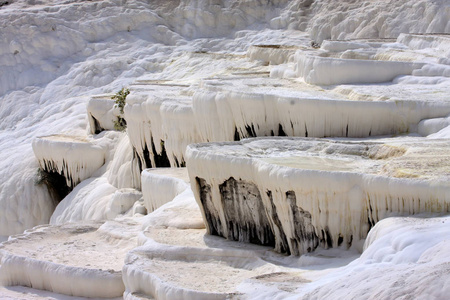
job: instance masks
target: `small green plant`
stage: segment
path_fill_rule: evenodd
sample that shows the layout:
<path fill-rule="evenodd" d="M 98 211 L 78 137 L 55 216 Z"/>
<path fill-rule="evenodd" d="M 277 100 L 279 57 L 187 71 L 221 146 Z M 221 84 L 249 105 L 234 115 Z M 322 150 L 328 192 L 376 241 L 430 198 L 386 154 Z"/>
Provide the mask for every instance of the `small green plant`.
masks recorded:
<path fill-rule="evenodd" d="M 115 106 L 119 108 L 119 116 L 117 116 L 117 120 L 114 120 L 114 129 L 118 131 L 124 131 L 126 128 L 126 121 L 123 117 L 124 113 L 124 107 L 126 103 L 126 98 L 129 94 L 130 93 L 129 89 L 123 88 L 113 96 L 110 98 L 115 101 Z"/>

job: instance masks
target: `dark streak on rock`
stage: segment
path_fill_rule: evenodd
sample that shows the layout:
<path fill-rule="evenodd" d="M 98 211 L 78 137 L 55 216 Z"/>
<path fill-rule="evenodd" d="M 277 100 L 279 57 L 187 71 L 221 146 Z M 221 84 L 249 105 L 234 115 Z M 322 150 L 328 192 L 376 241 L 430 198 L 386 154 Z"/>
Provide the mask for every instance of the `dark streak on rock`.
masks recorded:
<path fill-rule="evenodd" d="M 254 128 L 253 124 L 249 125 L 246 125 L 245 128 L 247 133 L 247 137 L 256 137 L 255 129 Z"/>
<path fill-rule="evenodd" d="M 221 220 L 220 219 L 218 211 L 214 207 L 212 203 L 211 196 L 211 187 L 204 179 L 196 177 L 196 182 L 200 192 L 200 199 L 204 212 L 206 220 L 206 224 L 209 234 L 214 235 L 223 236 Z"/>
<path fill-rule="evenodd" d="M 286 199 L 290 206 L 292 215 L 292 219 L 294 224 L 294 236 L 291 240 L 291 253 L 295 255 L 300 255 L 309 252 L 313 251 L 317 247 L 319 243 L 319 239 L 315 233 L 315 229 L 311 222 L 311 214 L 296 205 L 296 196 L 294 191 L 287 191 L 286 194 Z"/>
<path fill-rule="evenodd" d="M 275 238 L 267 216 L 265 212 L 260 193 L 257 186 L 252 183 L 244 181 L 238 181 L 231 177 L 219 186 L 228 234 L 227 239 L 270 246 L 275 246 Z"/>
<path fill-rule="evenodd" d="M 289 255 L 291 254 L 285 233 L 282 226 L 281 221 L 279 220 L 276 207 L 273 201 L 272 193 L 271 191 L 267 191 L 266 193 L 270 201 L 271 205 L 271 214 L 272 220 L 274 224 L 278 229 L 280 236 L 275 238 L 276 247 L 280 248 L 279 249 L 279 252 L 288 254 Z"/>
<path fill-rule="evenodd" d="M 146 144 L 143 150 L 143 157 L 144 161 L 142 162 L 141 163 L 142 169 L 139 170 L 141 171 L 146 168 L 150 168 L 152 167 L 152 163 L 151 163 L 149 150 L 148 149 Z M 152 147 L 154 148 L 154 146 L 152 143 Z"/>

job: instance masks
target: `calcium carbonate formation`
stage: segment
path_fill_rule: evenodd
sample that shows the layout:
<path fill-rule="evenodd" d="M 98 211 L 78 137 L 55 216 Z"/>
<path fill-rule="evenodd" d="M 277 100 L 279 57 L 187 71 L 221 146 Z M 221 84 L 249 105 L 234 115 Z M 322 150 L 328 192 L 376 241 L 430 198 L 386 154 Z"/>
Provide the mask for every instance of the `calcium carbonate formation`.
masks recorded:
<path fill-rule="evenodd" d="M 47 172 L 60 174 L 66 179 L 66 183 L 68 187 L 72 188 L 82 181 L 88 178 L 105 163 L 105 151 L 102 147 L 93 144 L 82 137 L 75 137 L 64 135 L 51 135 L 53 136 L 39 137 L 33 141 L 33 150 L 37 158 L 42 169 Z"/>
<path fill-rule="evenodd" d="M 394 215 L 409 215 L 423 213 L 447 213 L 450 209 L 449 197 L 450 193 L 447 142 L 430 142 L 422 145 L 419 141 L 400 140 L 383 143 L 370 140 L 349 142 L 311 139 L 266 138 L 245 140 L 240 142 L 190 145 L 188 149 L 188 165 L 193 189 L 208 226 L 209 233 L 235 240 L 274 246 L 277 251 L 298 255 L 312 251 L 319 246 L 326 248 L 342 246 L 349 247 L 354 243 L 360 246 L 370 229 L 381 219 Z"/>
<path fill-rule="evenodd" d="M 450 185 L 449 145 L 450 129 L 450 11 L 447 1 L 331 1 L 327 0 L 175 1 L 38 1 L 18 0 L 0 4 L 0 154 L 0 242 L 0 289 L 0 297 L 28 297 L 26 286 L 43 297 L 73 296 L 136 299 L 207 299 L 248 298 L 252 299 L 399 298 L 447 297 L 449 235 Z M 49 194 L 52 180 L 66 186 L 68 193 L 56 207 Z M 111 97 L 124 87 L 130 90 L 122 113 Z M 123 117 L 127 128 L 114 126 Z M 19 291 L 2 286 L 20 286 Z"/>

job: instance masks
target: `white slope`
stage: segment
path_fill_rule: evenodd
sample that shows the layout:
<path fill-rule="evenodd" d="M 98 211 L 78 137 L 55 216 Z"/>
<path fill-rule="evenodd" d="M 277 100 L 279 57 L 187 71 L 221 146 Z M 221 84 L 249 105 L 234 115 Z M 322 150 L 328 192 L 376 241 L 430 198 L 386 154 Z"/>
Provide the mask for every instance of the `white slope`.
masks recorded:
<path fill-rule="evenodd" d="M 338 40 L 342 40 L 362 38 L 396 38 L 399 34 L 407 32 L 420 34 L 427 33 L 448 33 L 450 29 L 448 20 L 450 12 L 447 0 L 440 0 L 431 2 L 426 0 L 416 1 L 394 2 L 386 0 L 376 1 L 336 1 L 328 0 L 326 1 L 314 1 L 312 8 L 314 12 L 314 16 L 309 24 L 309 32 L 313 40 L 320 42 L 326 39 Z"/>
<path fill-rule="evenodd" d="M 432 218 L 425 216 L 421 218 L 391 218 L 379 222 L 370 233 L 365 245 L 365 250 L 361 257 L 345 267 L 337 270 L 315 284 L 311 284 L 311 288 L 299 292 L 303 295 L 295 299 L 322 299 L 327 298 L 364 299 L 397 299 L 401 298 L 428 299 L 446 299 L 450 293 L 449 278 L 449 261 L 445 253 L 448 253 L 450 245 L 449 240 L 450 233 L 448 223 L 450 222 L 449 217 Z"/>
<path fill-rule="evenodd" d="M 168 1 L 120 0 L 87 1 L 73 0 L 14 0 L 0 8 L 0 164 L 0 241 L 36 225 L 48 223 L 55 207 L 46 188 L 36 184 L 37 161 L 33 154 L 31 144 L 36 137 L 58 134 L 85 136 L 88 132 L 86 106 L 93 95 L 112 94 L 134 82 L 165 81 L 180 81 L 194 87 L 202 86 L 203 78 L 221 76 L 239 76 L 246 82 L 248 66 L 257 66 L 250 72 L 261 78 L 269 71 L 295 77 L 293 54 L 288 52 L 246 50 L 253 45 L 285 45 L 311 50 L 309 39 L 321 43 L 323 39 L 392 38 L 383 42 L 394 42 L 400 33 L 420 33 L 413 36 L 400 36 L 398 43 L 385 45 L 387 49 L 375 54 L 365 48 L 349 49 L 360 45 L 347 45 L 337 59 L 372 59 L 428 63 L 423 68 L 413 70 L 412 75 L 396 78 L 391 84 L 314 87 L 310 89 L 350 100 L 402 100 L 400 106 L 411 100 L 429 100 L 430 106 L 404 109 L 402 119 L 415 121 L 401 126 L 415 131 L 414 125 L 424 118 L 441 118 L 423 124 L 421 133 L 431 138 L 450 138 L 450 126 L 444 127 L 448 113 L 442 100 L 448 99 L 448 44 L 445 37 L 421 36 L 422 32 L 450 34 L 450 12 L 447 0 L 391 1 L 275 0 L 227 1 L 205 0 Z M 58 207 L 50 222 L 55 224 L 92 219 L 110 219 L 125 213 L 131 216 L 146 213 L 138 194 L 133 188 L 140 188 L 140 169 L 133 157 L 133 142 L 140 139 L 129 140 L 121 134 L 108 132 L 95 137 L 106 149 L 106 164 L 78 186 Z M 407 278 L 401 276 L 404 265 L 392 265 L 373 275 L 364 258 L 349 269 L 365 271 L 349 277 L 339 269 L 328 279 L 321 281 L 322 274 L 313 273 L 307 279 L 313 281 L 308 289 L 303 289 L 305 282 L 289 275 L 277 274 L 245 282 L 236 289 L 252 298 L 281 298 L 332 294 L 331 290 L 347 284 L 338 294 L 356 296 L 352 289 L 356 281 L 363 284 L 354 290 L 373 298 L 389 296 L 363 280 L 364 276 L 388 275 L 392 282 Z M 179 194 L 189 200 L 167 203 L 175 212 L 166 219 L 164 210 L 157 210 L 146 225 L 185 228 L 202 228 L 203 222 L 192 195 Z M 407 277 L 411 286 L 418 286 L 421 279 L 431 283 L 437 277 L 430 272 L 449 263 L 442 249 L 436 248 L 435 260 L 420 260 L 412 267 L 429 277 Z M 328 259 L 322 257 L 337 255 L 336 262 L 322 266 L 325 273 L 344 262 L 346 253 L 318 253 L 317 257 L 305 256 L 300 259 L 276 257 L 276 262 L 283 266 L 312 264 L 315 268 Z M 1 298 L 65 297 L 27 289 L 0 288 Z M 166 104 L 160 111 L 167 117 L 159 133 L 177 133 L 172 127 L 178 110 L 189 115 L 189 108 Z M 186 126 L 183 133 L 165 136 L 180 164 L 185 151 L 176 145 L 177 139 L 186 137 L 192 128 Z M 124 278 L 128 288 L 127 297 L 146 297 L 130 287 L 148 286 L 145 276 Z M 396 296 L 403 294 L 425 297 L 433 291 L 425 289 L 407 290 L 408 284 L 391 286 Z M 234 127 L 227 128 L 223 134 L 203 126 L 200 135 L 233 138 Z M 262 117 L 258 112 L 248 111 L 249 106 L 236 111 L 237 120 Z M 435 238 L 449 239 L 443 222 L 429 227 L 443 234 Z M 435 291 L 436 298 L 443 298 L 447 290 L 443 282 Z M 64 293 L 71 293 L 68 282 L 53 287 Z M 105 128 L 110 128 L 112 111 L 104 115 Z M 385 246 L 374 243 L 366 249 L 369 253 Z M 183 264 L 189 272 L 196 263 L 186 259 Z M 413 222 L 401 230 L 415 234 Z M 326 49 L 334 51 L 343 45 L 334 42 Z M 79 290 L 88 281 L 86 277 L 77 282 Z M 274 70 L 269 64 L 288 63 Z M 440 283 L 449 278 L 438 271 Z M 275 85 L 265 89 L 254 85 L 254 90 L 276 89 Z M 26 278 L 30 269 L 25 267 L 21 279 Z M 381 286 L 383 278 L 370 277 Z M 236 59 L 221 59 L 231 52 Z M 53 244 L 54 255 L 58 255 L 58 244 Z M 431 241 L 431 233 L 424 236 L 423 241 Z M 127 238 L 134 239 L 137 233 L 128 233 Z M 411 250 L 421 241 L 414 239 Z M 234 103 L 247 96 L 241 93 Z M 345 134 L 345 121 L 339 131 Z M 310 36 L 296 29 L 307 30 Z M 248 58 L 261 60 L 252 63 Z M 336 284 L 327 286 L 333 279 Z M 208 116 L 209 107 L 203 113 Z M 231 60 L 234 66 L 228 69 Z M 41 274 L 33 273 L 36 279 Z M 287 281 L 286 286 L 278 281 Z M 183 145 L 192 140 L 185 139 Z M 406 258 L 410 255 L 401 251 Z M 216 282 L 218 290 L 221 282 Z"/>
<path fill-rule="evenodd" d="M 1 157 L 9 157 L 0 163 L 0 235 L 5 236 L 22 232 L 26 228 L 47 222 L 54 207 L 45 188 L 34 184 L 37 165 L 31 151 L 31 141 L 38 136 L 57 134 L 85 135 L 86 125 L 85 113 L 88 97 L 79 96 L 116 92 L 144 74 L 153 74 L 157 78 L 201 77 L 201 68 L 208 63 L 193 66 L 189 73 L 180 72 L 189 64 L 189 56 L 185 51 L 213 50 L 218 51 L 245 51 L 249 43 L 261 43 L 265 40 L 280 40 L 284 38 L 280 33 L 268 32 L 260 35 L 253 31 L 244 31 L 234 37 L 234 31 L 245 29 L 262 29 L 260 21 L 269 20 L 279 13 L 279 9 L 267 10 L 256 3 L 226 3 L 221 7 L 207 1 L 202 2 L 202 6 L 196 2 L 183 2 L 179 6 L 173 1 L 150 3 L 140 0 L 125 2 L 116 0 L 101 1 L 66 1 L 62 3 L 54 1 L 16 1 L 0 8 L 0 25 L 3 29 L 0 35 L 0 126 Z M 175 58 L 182 58 L 180 65 L 169 66 Z M 281 8 L 286 3 L 282 1 L 273 5 Z"/>

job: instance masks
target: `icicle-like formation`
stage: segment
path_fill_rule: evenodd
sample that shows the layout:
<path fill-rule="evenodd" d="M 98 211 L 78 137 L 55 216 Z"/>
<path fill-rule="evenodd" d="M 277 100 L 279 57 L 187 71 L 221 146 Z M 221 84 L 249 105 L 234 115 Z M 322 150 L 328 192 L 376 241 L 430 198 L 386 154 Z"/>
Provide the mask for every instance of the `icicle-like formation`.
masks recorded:
<path fill-rule="evenodd" d="M 184 152 L 188 144 L 202 141 L 197 133 L 195 119 L 190 98 L 181 95 L 177 98 L 162 98 L 154 96 L 155 93 L 148 92 L 147 94 L 142 93 L 132 93 L 127 99 L 127 104 L 124 111 L 127 122 L 127 132 L 134 151 L 134 163 L 137 167 L 134 175 L 136 182 L 140 180 L 140 173 L 143 169 L 153 167 L 179 167 L 185 165 Z M 179 87 L 163 87 L 159 95 L 164 93 L 169 94 L 173 97 L 173 91 L 179 89 Z"/>
<path fill-rule="evenodd" d="M 275 250 L 298 255 L 314 250 L 317 246 L 332 247 L 353 245 L 360 247 L 369 230 L 376 222 L 390 215 L 407 215 L 425 212 L 450 212 L 450 187 L 448 183 L 449 166 L 448 142 L 435 142 L 427 145 L 410 142 L 392 142 L 387 144 L 367 142 L 337 142 L 301 139 L 272 139 L 267 138 L 246 140 L 236 143 L 220 143 L 189 145 L 187 152 L 187 161 L 193 192 L 202 209 L 209 233 L 223 236 L 231 239 L 264 244 L 266 236 L 275 235 Z M 241 228 L 246 228 L 253 223 L 260 223 L 262 219 L 257 215 L 257 211 L 264 211 L 270 224 L 267 235 L 261 231 L 266 230 L 264 226 L 259 226 L 255 235 L 248 237 L 241 234 Z M 259 199 L 262 210 L 248 210 L 242 208 L 256 201 L 248 199 Z M 232 178 L 241 188 L 231 190 L 223 188 Z M 251 186 L 256 186 L 257 194 Z"/>
<path fill-rule="evenodd" d="M 324 137 L 336 136 L 343 137 L 362 137 L 410 132 L 416 131 L 416 126 L 422 119 L 446 116 L 450 111 L 450 104 L 443 102 L 409 101 L 356 101 L 318 98 L 314 93 L 302 92 L 286 89 L 266 90 L 262 87 L 253 87 L 248 86 L 246 91 L 242 91 L 242 86 L 231 84 L 220 89 L 205 84 L 205 88 L 196 92 L 193 99 L 193 106 L 199 133 L 202 141 L 230 141 L 246 137 L 267 136 L 273 135 L 277 136 Z M 276 84 L 275 81 L 267 81 L 267 85 Z"/>
<path fill-rule="evenodd" d="M 42 169 L 48 172 L 55 172 L 65 177 L 67 186 L 72 188 L 83 180 L 89 177 L 105 163 L 105 149 L 97 145 L 92 144 L 86 139 L 78 137 L 61 135 L 53 135 L 51 136 L 41 137 L 33 140 L 32 147 Z"/>
<path fill-rule="evenodd" d="M 136 166 L 132 164 L 133 152 L 128 136 L 124 134 L 124 136 L 120 138 L 113 158 L 109 166 L 109 170 L 107 174 L 108 182 L 113 186 L 120 189 L 123 188 L 133 188 L 140 189 L 140 181 L 133 181 L 134 177 L 133 175 L 135 172 L 139 172 L 139 170 L 133 170 Z"/>
<path fill-rule="evenodd" d="M 219 88 L 215 85 L 216 81 L 205 82 L 202 88 L 196 91 L 191 101 L 185 97 L 180 99 L 148 98 L 146 94 L 130 95 L 132 99 L 125 107 L 125 115 L 128 126 L 128 133 L 141 169 L 148 167 L 179 166 L 184 165 L 184 149 L 189 143 L 219 141 L 231 141 L 249 137 L 277 135 L 316 137 L 339 136 L 344 137 L 362 137 L 410 132 L 414 130 L 421 119 L 445 116 L 450 113 L 450 104 L 421 101 L 359 101 L 319 98 L 316 93 L 285 88 L 270 89 L 271 84 L 275 87 L 278 81 L 273 79 L 266 79 L 266 87 L 251 86 L 259 80 L 248 79 L 248 86 L 240 84 L 240 80 L 231 80 Z"/>
<path fill-rule="evenodd" d="M 329 137 L 362 137 L 413 132 L 417 130 L 417 124 L 423 119 L 441 117 L 450 114 L 450 104 L 443 102 L 430 102 L 413 100 L 383 101 L 355 101 L 316 97 L 317 93 L 309 91 L 299 91 L 294 88 L 283 88 L 271 89 L 272 84 L 275 87 L 279 81 L 275 79 L 266 79 L 266 86 L 257 86 L 257 79 L 248 79 L 244 85 L 240 80 L 230 80 L 218 87 L 215 80 L 207 81 L 196 91 L 191 100 L 183 95 L 179 99 L 169 98 L 158 98 L 143 92 L 132 94 L 125 108 L 125 116 L 128 125 L 127 132 L 134 150 L 133 167 L 133 182 L 140 182 L 140 172 L 147 167 L 175 167 L 184 166 L 186 146 L 192 143 L 222 141 L 231 141 L 249 137 L 272 136 Z"/>

